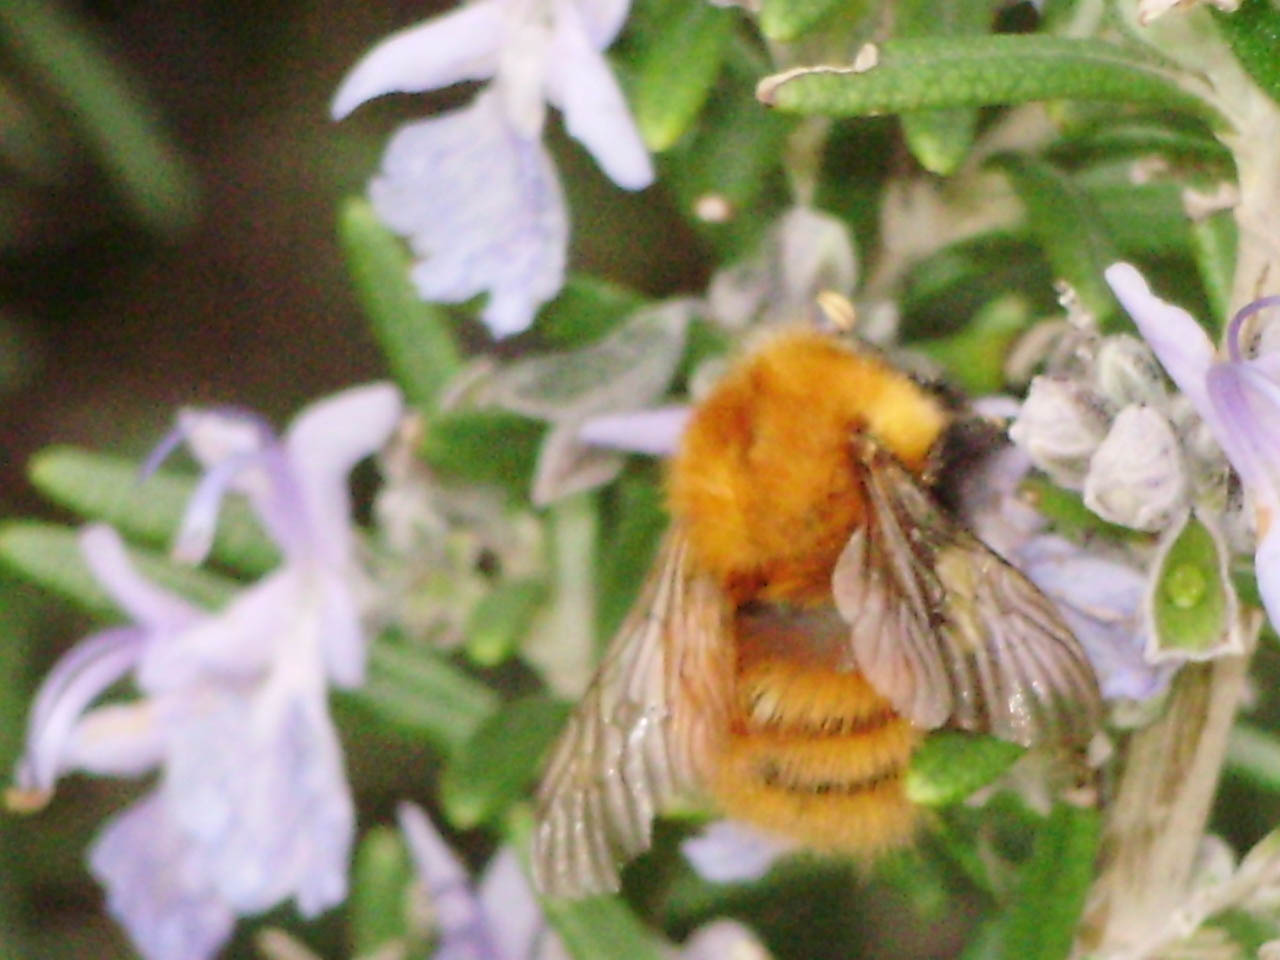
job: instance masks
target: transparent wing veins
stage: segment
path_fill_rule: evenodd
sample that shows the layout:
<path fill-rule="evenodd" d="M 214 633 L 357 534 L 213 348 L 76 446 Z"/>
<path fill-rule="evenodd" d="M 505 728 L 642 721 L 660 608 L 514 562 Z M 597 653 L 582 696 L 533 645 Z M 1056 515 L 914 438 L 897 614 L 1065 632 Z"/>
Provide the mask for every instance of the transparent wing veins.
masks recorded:
<path fill-rule="evenodd" d="M 991 734 L 1024 745 L 1056 739 L 1084 744 L 1097 726 L 1101 710 L 1096 678 L 1080 646 L 1050 600 L 1021 573 L 998 556 L 946 512 L 894 457 L 868 443 L 865 487 L 869 522 L 852 536 L 835 567 L 833 589 L 838 609 L 851 628 L 850 659 L 897 710 L 917 725 L 930 730 L 945 725 Z"/>
<path fill-rule="evenodd" d="M 716 735 L 721 684 L 715 671 L 727 669 L 723 603 L 715 586 L 690 571 L 684 537 L 673 532 L 664 542 L 640 596 L 612 642 L 596 674 L 551 754 L 538 795 L 538 814 L 532 851 L 535 883 L 545 895 L 575 897 L 619 888 L 619 865 L 650 847 L 653 817 L 676 799 L 699 791 L 708 746 Z"/>

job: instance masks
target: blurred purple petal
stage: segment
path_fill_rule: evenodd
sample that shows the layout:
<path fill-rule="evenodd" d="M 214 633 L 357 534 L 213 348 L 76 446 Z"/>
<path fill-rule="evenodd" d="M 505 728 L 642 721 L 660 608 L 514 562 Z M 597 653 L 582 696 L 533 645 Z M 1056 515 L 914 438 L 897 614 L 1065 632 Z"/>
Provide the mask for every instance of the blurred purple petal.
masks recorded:
<path fill-rule="evenodd" d="M 78 537 L 81 552 L 93 576 L 119 607 L 141 626 L 157 630 L 178 629 L 196 621 L 201 615 L 195 607 L 182 598 L 155 585 L 137 573 L 121 539 L 113 528 L 103 525 L 92 525 L 83 529 Z"/>
<path fill-rule="evenodd" d="M 338 121 L 367 100 L 392 92 L 422 92 L 464 81 L 483 79 L 492 75 L 497 67 L 497 53 L 503 38 L 504 8 L 507 4 L 501 0 L 475 0 L 459 9 L 390 35 L 368 52 L 345 77 L 332 101 L 331 116 Z"/>
<path fill-rule="evenodd" d="M 408 237 L 419 259 L 411 275 L 424 299 L 458 303 L 488 290 L 490 299 L 482 316 L 495 337 L 504 337 L 526 329 L 539 305 L 556 294 L 562 283 L 569 230 L 563 197 L 551 159 L 540 142 L 523 139 L 509 126 L 493 93 L 479 95 L 470 107 L 401 128 L 387 148 L 381 173 L 369 186 L 376 212 L 391 228 Z"/>
<path fill-rule="evenodd" d="M 147 960 L 210 960 L 230 936 L 235 920 L 233 911 L 214 892 L 180 831 L 168 818 L 165 806 L 153 792 L 107 822 L 90 852 L 90 865 L 96 877 L 107 889 L 109 909 L 129 933 L 140 954 Z"/>
<path fill-rule="evenodd" d="M 675 453 L 681 436 L 691 414 L 689 406 L 668 407 L 594 416 L 584 421 L 578 429 L 578 438 L 586 443 L 631 452 L 659 456 L 669 456 Z"/>
<path fill-rule="evenodd" d="M 308 524 L 310 548 L 328 563 L 340 567 L 348 561 L 350 550 L 350 499 L 348 489 L 348 476 L 357 463 L 377 451 L 390 436 L 402 412 L 403 404 L 399 390 L 391 383 L 376 383 L 346 389 L 310 405 L 295 417 L 283 439 L 286 457 L 295 475 Z"/>
<path fill-rule="evenodd" d="M 144 775 L 163 761 L 165 741 L 150 701 L 136 701 L 125 704 L 115 704 L 96 708 L 84 714 L 73 730 L 66 747 L 66 768 L 83 770 L 100 775 L 135 777 Z"/>
<path fill-rule="evenodd" d="M 24 752 L 15 771 L 15 794 L 8 798 L 9 806 L 35 804 L 39 795 L 51 793 L 58 776 L 67 769 L 69 740 L 84 710 L 108 688 L 128 672 L 137 661 L 145 643 L 144 632 L 133 628 L 116 628 L 94 634 L 76 644 L 55 665 L 41 686 L 32 709 Z"/>
<path fill-rule="evenodd" d="M 679 954 L 681 960 L 769 960 L 770 954 L 761 941 L 751 930 L 742 924 L 731 920 L 717 920 L 698 927 L 685 943 Z"/>
<path fill-rule="evenodd" d="M 488 920 L 479 900 L 472 889 L 465 869 L 424 812 L 412 803 L 401 803 L 397 809 L 398 820 L 403 831 L 418 875 L 430 898 L 439 928 L 440 940 L 436 960 L 507 960 L 496 948 L 489 934 Z"/>
<path fill-rule="evenodd" d="M 614 182 L 625 189 L 638 190 L 651 185 L 654 176 L 652 164 L 618 84 L 598 47 L 593 45 L 575 4 L 566 3 L 561 6 L 547 67 L 547 97 L 563 112 L 566 130 L 589 150 L 601 168 Z"/>
<path fill-rule="evenodd" d="M 789 852 L 789 847 L 782 841 L 765 835 L 745 825 L 729 820 L 720 820 L 707 825 L 700 834 L 681 843 L 681 852 L 703 879 L 722 884 L 752 882 L 763 877 L 778 858 Z"/>
<path fill-rule="evenodd" d="M 336 735 L 324 707 L 276 680 L 279 689 L 250 697 L 210 690 L 170 718 L 169 758 L 162 790 L 177 822 L 204 861 L 211 885 L 237 912 L 254 914 L 293 896 L 301 913 L 310 917 L 345 898 L 347 862 L 354 829 L 353 810 Z"/>
<path fill-rule="evenodd" d="M 557 933 L 549 927 L 514 849 L 505 845 L 497 851 L 486 866 L 478 885 L 478 894 L 482 910 L 488 922 L 489 934 L 498 956 L 506 960 L 568 960 L 568 955 Z"/>
<path fill-rule="evenodd" d="M 1116 263 L 1106 269 L 1105 276 L 1112 289 L 1180 391 L 1187 396 L 1206 420 L 1212 422 L 1212 414 L 1208 406 L 1205 379 L 1214 360 L 1214 349 L 1206 333 L 1189 313 L 1155 296 L 1138 270 L 1128 263 Z"/>
<path fill-rule="evenodd" d="M 631 0 L 573 0 L 591 44 L 598 50 L 606 49 L 613 41 L 621 29 L 629 11 Z"/>
<path fill-rule="evenodd" d="M 1146 573 L 1128 564 L 1092 555 L 1061 537 L 1046 535 L 1034 538 L 1019 551 L 1020 566 L 1030 579 L 1056 604 L 1079 641 L 1096 672 L 1104 699 L 1144 700 L 1164 690 L 1174 670 L 1167 665 L 1152 665 L 1145 656 L 1148 638 L 1141 614 L 1148 585 Z"/>
<path fill-rule="evenodd" d="M 301 607 L 300 589 L 293 571 L 284 569 L 241 591 L 217 616 L 208 617 L 164 642 L 149 645 L 139 662 L 136 680 L 143 691 L 154 694 L 176 691 L 204 680 L 240 682 L 256 677 L 271 664 L 278 640 L 287 634 Z"/>

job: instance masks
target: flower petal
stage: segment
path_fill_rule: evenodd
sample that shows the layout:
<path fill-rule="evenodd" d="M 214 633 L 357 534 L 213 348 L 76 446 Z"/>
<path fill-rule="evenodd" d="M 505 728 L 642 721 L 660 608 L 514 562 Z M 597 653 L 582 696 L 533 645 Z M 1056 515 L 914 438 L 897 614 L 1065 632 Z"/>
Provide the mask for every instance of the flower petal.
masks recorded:
<path fill-rule="evenodd" d="M 672 406 L 659 408 L 593 416 L 584 421 L 578 429 L 578 437 L 585 443 L 654 456 L 669 456 L 675 453 L 692 411 L 689 406 Z"/>
<path fill-rule="evenodd" d="M 150 644 L 142 657 L 137 670 L 137 684 L 150 694 L 172 691 L 203 681 L 243 681 L 257 676 L 273 661 L 282 635 L 291 628 L 291 622 L 304 608 L 298 571 L 286 567 L 242 591 L 217 615 L 203 618 L 201 622 L 160 642 Z"/>
<path fill-rule="evenodd" d="M 353 809 L 337 739 L 325 707 L 323 686 L 309 691 L 280 690 L 278 696 L 241 696 L 228 690 L 206 691 L 186 698 L 170 719 L 169 761 L 161 788 L 177 822 L 207 865 L 210 881 L 221 896 L 240 913 L 261 912 L 292 896 L 303 914 L 311 917 L 345 898 L 348 860 L 354 827 Z"/>
<path fill-rule="evenodd" d="M 420 259 L 411 277 L 424 299 L 459 303 L 487 290 L 491 296 L 482 318 L 496 337 L 507 336 L 528 327 L 538 306 L 553 296 L 562 286 L 569 227 L 563 196 L 551 159 L 540 142 L 523 139 L 510 128 L 493 93 L 480 94 L 469 108 L 403 127 L 389 143 L 381 174 L 369 187 L 377 214 L 394 230 L 407 236 Z"/>
<path fill-rule="evenodd" d="M 1203 328 L 1186 311 L 1155 296 L 1138 270 L 1128 263 L 1116 263 L 1106 269 L 1105 276 L 1108 283 L 1177 387 L 1189 398 L 1206 421 L 1214 423 L 1206 391 L 1205 379 L 1215 359 L 1214 348 Z"/>
<path fill-rule="evenodd" d="M 94 577 L 120 608 L 142 627 L 158 630 L 180 629 L 201 620 L 203 614 L 182 598 L 157 586 L 138 574 L 119 535 L 113 528 L 103 525 L 91 525 L 82 530 L 78 538 L 81 552 Z"/>
<path fill-rule="evenodd" d="M 708 825 L 700 834 L 681 843 L 681 851 L 689 862 L 704 879 L 721 884 L 752 882 L 763 877 L 778 858 L 790 851 L 786 844 L 735 821 L 719 820 Z"/>
<path fill-rule="evenodd" d="M 381 448 L 393 431 L 403 409 L 401 394 L 393 384 L 383 382 L 346 389 L 307 407 L 294 419 L 284 438 L 286 455 L 303 499 L 311 550 L 318 552 L 327 563 L 342 569 L 350 560 L 351 511 L 347 477 L 358 462 Z"/>
<path fill-rule="evenodd" d="M 1205 418 L 1232 466 L 1255 497 L 1272 504 L 1280 498 L 1280 387 L 1249 362 L 1217 364 L 1207 376 L 1207 392 L 1213 415 Z"/>
<path fill-rule="evenodd" d="M 114 704 L 97 708 L 85 714 L 73 730 L 67 744 L 67 767 L 102 775 L 138 777 L 163 762 L 165 739 L 157 721 L 153 703 L 147 699 L 126 704 Z"/>
<path fill-rule="evenodd" d="M 1059 536 L 1044 535 L 1034 538 L 1018 554 L 1019 565 L 1027 575 L 1056 604 L 1082 646 L 1096 674 L 1105 699 L 1145 700 L 1164 690 L 1173 672 L 1167 665 L 1155 666 L 1145 660 L 1146 632 L 1142 619 L 1142 607 L 1147 588 L 1147 578 L 1141 571 L 1126 564 L 1094 556 Z"/>
<path fill-rule="evenodd" d="M 366 656 L 366 644 L 357 606 L 347 576 L 328 578 L 320 585 L 319 644 L 328 675 L 336 687 L 347 689 L 358 687 L 364 683 Z"/>
<path fill-rule="evenodd" d="M 153 792 L 108 821 L 89 854 L 92 872 L 107 889 L 109 909 L 129 933 L 140 954 L 147 960 L 210 960 L 230 936 L 235 918 L 231 908 L 216 895 L 181 832 L 175 827 L 157 793 Z"/>
<path fill-rule="evenodd" d="M 68 766 L 68 749 L 75 727 L 88 706 L 132 667 L 142 654 L 146 641 L 145 633 L 135 628 L 117 628 L 96 633 L 79 642 L 58 661 L 41 686 L 31 713 L 25 749 L 15 772 L 15 791 L 5 798 L 8 805 L 15 808 L 38 807 L 53 789 L 56 779 Z"/>
<path fill-rule="evenodd" d="M 575 5 L 591 44 L 596 50 L 604 50 L 613 42 L 625 22 L 632 0 L 564 0 Z"/>
<path fill-rule="evenodd" d="M 412 803 L 401 803 L 397 809 L 397 815 L 419 878 L 429 895 L 439 927 L 440 951 L 460 960 L 464 957 L 495 958 L 499 957 L 489 936 L 485 913 L 476 895 L 470 887 L 465 869 L 424 812 Z"/>
<path fill-rule="evenodd" d="M 333 119 L 340 120 L 367 100 L 392 92 L 422 92 L 469 80 L 478 80 L 492 75 L 496 68 L 497 53 L 502 43 L 505 14 L 500 0 L 477 0 L 455 11 L 393 34 L 379 43 L 362 58 L 343 80 L 332 101 L 331 112 Z"/>
<path fill-rule="evenodd" d="M 1269 526 L 1259 543 L 1255 560 L 1255 574 L 1258 586 L 1268 618 L 1274 628 L 1276 624 L 1280 624 L 1280 523 L 1280 519 L 1273 515 Z"/>
<path fill-rule="evenodd" d="M 478 897 L 486 920 L 490 940 L 499 958 L 550 960 L 554 957 L 568 959 L 568 955 L 557 933 L 549 927 L 514 849 L 505 845 L 492 856 L 478 884 Z"/>
<path fill-rule="evenodd" d="M 618 185 L 629 190 L 643 189 L 653 183 L 654 173 L 651 161 L 619 86 L 604 57 L 592 43 L 577 6 L 569 1 L 557 4 L 556 28 L 546 72 L 547 98 L 563 112 L 567 132 L 587 148 L 607 175 Z"/>
<path fill-rule="evenodd" d="M 1189 503 L 1189 489 L 1184 460 L 1177 436 L 1165 415 L 1152 407 L 1129 405 L 1116 416 L 1106 437 L 1093 454 L 1083 486 L 1084 503 L 1096 514 L 1105 520 L 1138 530 L 1154 532 L 1163 530 L 1184 513 Z"/>
<path fill-rule="evenodd" d="M 717 920 L 699 927 L 689 937 L 680 953 L 681 960 L 769 960 L 770 954 L 760 939 L 746 925 L 730 920 Z"/>

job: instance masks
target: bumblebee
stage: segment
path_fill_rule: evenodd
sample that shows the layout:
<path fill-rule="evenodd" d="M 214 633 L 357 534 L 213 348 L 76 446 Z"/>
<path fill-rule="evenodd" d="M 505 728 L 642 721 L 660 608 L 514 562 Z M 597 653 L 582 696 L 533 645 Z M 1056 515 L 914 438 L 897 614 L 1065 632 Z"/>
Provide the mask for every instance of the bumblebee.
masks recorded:
<path fill-rule="evenodd" d="M 919 818 L 904 785 L 913 750 L 927 732 L 943 727 L 985 733 L 1023 745 L 1088 743 L 1102 713 L 1097 681 L 1084 653 L 1050 600 L 943 507 L 933 493 L 937 455 L 956 416 L 941 400 L 870 349 L 812 329 L 777 333 L 736 362 L 693 413 L 669 469 L 666 492 L 671 523 L 646 582 L 551 755 L 538 794 L 533 863 L 536 885 L 548 896 L 579 896 L 618 888 L 620 865 L 649 847 L 653 817 L 675 802 L 706 797 L 725 814 L 765 833 L 813 848 L 868 857 L 910 842 Z"/>

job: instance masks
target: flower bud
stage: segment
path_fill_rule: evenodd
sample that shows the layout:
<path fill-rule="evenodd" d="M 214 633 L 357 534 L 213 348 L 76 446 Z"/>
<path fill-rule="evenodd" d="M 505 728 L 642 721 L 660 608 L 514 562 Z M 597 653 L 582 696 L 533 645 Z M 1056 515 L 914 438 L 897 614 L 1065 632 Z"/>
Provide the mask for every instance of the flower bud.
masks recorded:
<path fill-rule="evenodd" d="M 1108 414 L 1106 401 L 1083 384 L 1068 379 L 1041 375 L 1033 380 L 1016 422 L 1009 429 L 1010 438 L 1027 452 L 1035 466 L 1043 470 L 1059 485 L 1072 489 L 1080 489 L 1093 454 L 1107 433 Z"/>
<path fill-rule="evenodd" d="M 1084 502 L 1091 510 L 1107 521 L 1142 531 L 1160 531 L 1185 510 L 1188 502 L 1188 482 L 1183 458 L 1176 435 L 1166 417 L 1152 407 L 1132 405 L 1120 411 L 1107 435 L 1092 457 L 1084 484 Z"/>

